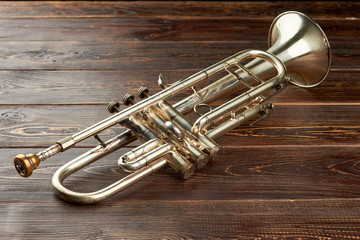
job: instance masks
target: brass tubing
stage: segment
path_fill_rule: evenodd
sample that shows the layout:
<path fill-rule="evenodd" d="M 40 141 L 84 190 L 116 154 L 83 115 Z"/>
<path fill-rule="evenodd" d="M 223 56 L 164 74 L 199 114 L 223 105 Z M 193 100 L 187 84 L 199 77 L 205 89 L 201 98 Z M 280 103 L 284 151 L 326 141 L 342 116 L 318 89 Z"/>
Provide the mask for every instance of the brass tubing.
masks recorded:
<path fill-rule="evenodd" d="M 210 103 L 224 96 L 226 96 L 236 92 L 244 85 L 232 75 L 229 74 L 225 76 L 205 87 L 201 89 L 196 93 L 193 94 L 174 104 L 173 107 L 177 109 L 180 113 L 187 113 L 192 110 L 195 105 L 199 103 Z M 274 60 L 276 57 L 270 53 L 256 50 L 246 50 L 242 52 L 249 52 L 245 55 L 239 55 L 233 63 L 235 64 L 249 56 L 249 53 L 253 54 L 258 57 L 249 63 L 245 65 L 245 68 L 253 74 L 257 75 L 259 79 L 260 78 L 274 72 L 274 67 L 279 71 L 283 71 L 282 68 L 283 65 L 276 60 L 276 65 L 273 64 Z M 244 81 L 251 81 L 252 77 L 251 75 L 241 69 L 234 70 Z M 265 57 L 264 52 L 267 55 Z M 267 61 L 263 60 L 266 58 Z M 255 62 L 258 64 L 253 64 Z"/>
<path fill-rule="evenodd" d="M 259 58 L 266 60 L 272 64 L 276 68 L 277 72 L 277 76 L 272 78 L 265 82 L 264 82 L 257 86 L 252 88 L 248 91 L 233 99 L 220 106 L 215 109 L 210 111 L 197 119 L 193 126 L 191 131 L 195 134 L 198 134 L 215 119 L 219 118 L 227 113 L 232 111 L 236 108 L 240 107 L 269 89 L 273 88 L 282 83 L 285 79 L 286 73 L 286 69 L 283 63 L 275 56 L 269 53 L 257 50 L 249 50 L 248 53 Z"/>
<path fill-rule="evenodd" d="M 181 118 L 179 114 L 177 114 L 178 118 L 177 117 L 178 122 L 176 122 L 175 118 L 172 118 L 176 116 L 168 116 L 166 113 L 165 115 L 163 110 L 173 108 L 165 101 L 163 101 L 158 104 L 152 108 L 156 112 L 157 116 L 161 116 L 162 117 L 151 116 L 159 125 L 162 131 L 166 131 L 163 126 L 164 121 L 163 119 L 171 121 L 171 120 L 175 122 L 179 128 L 181 128 L 185 137 L 179 142 L 170 135 L 169 134 L 169 139 L 177 146 L 181 149 L 182 146 L 185 150 L 185 154 L 188 154 L 190 158 L 190 161 L 194 163 L 197 169 L 202 169 L 208 163 L 209 159 L 208 155 L 200 150 L 198 147 L 193 144 L 193 140 L 197 141 L 198 139 L 193 137 L 190 132 L 186 131 L 184 128 L 185 125 L 191 125 L 185 118 Z M 177 110 L 172 109 L 175 111 Z"/>
<path fill-rule="evenodd" d="M 130 174 L 116 182 L 104 188 L 94 192 L 83 193 L 72 191 L 64 187 L 63 184 L 64 179 L 69 175 L 77 171 L 72 170 L 72 165 L 76 164 L 80 168 L 84 167 L 94 161 L 86 162 L 87 159 L 83 155 L 76 158 L 65 165 L 58 170 L 53 176 L 52 183 L 54 190 L 58 196 L 67 201 L 75 203 L 90 204 L 98 202 L 106 199 L 110 197 L 132 185 L 144 178 L 148 176 L 167 165 L 167 161 L 163 159 L 160 159 L 153 162 L 139 170 L 135 172 Z M 80 164 L 77 162 L 80 161 Z"/>
<path fill-rule="evenodd" d="M 187 119 L 183 117 L 181 113 L 178 111 L 166 101 L 163 101 L 158 104 L 158 108 L 159 108 L 162 110 L 158 112 L 162 112 L 164 116 L 166 114 L 168 119 L 175 122 L 176 123 L 181 126 L 182 126 L 183 129 L 188 132 L 191 133 L 191 129 L 192 125 Z"/>
<path fill-rule="evenodd" d="M 128 128 L 134 133 L 137 138 L 144 142 L 145 142 L 152 139 L 156 139 L 159 137 L 151 130 L 141 121 L 135 116 L 130 116 L 129 118 L 124 121 L 123 121 L 122 125 Z"/>
<path fill-rule="evenodd" d="M 144 167 L 149 165 L 156 160 L 164 157 L 169 165 L 175 169 L 183 179 L 187 179 L 194 173 L 195 169 L 193 164 L 188 161 L 176 151 L 173 145 L 168 143 L 166 143 L 139 157 L 138 157 L 134 163 L 128 166 L 127 165 L 127 169 L 134 167 L 133 171 L 134 170 L 138 170 L 138 171 Z M 121 161 L 121 159 L 118 160 Z"/>
<path fill-rule="evenodd" d="M 223 150 L 222 146 L 219 145 L 213 140 L 206 135 L 204 134 L 198 134 L 198 138 L 200 142 L 204 147 L 204 151 L 209 154 L 209 157 L 211 161 L 214 161 L 218 159 Z"/>
<path fill-rule="evenodd" d="M 141 145 L 135 149 L 127 153 L 119 158 L 118 165 L 126 171 L 131 172 L 137 170 L 141 164 L 138 163 L 138 158 L 150 151 L 161 145 L 162 142 L 156 134 L 147 126 L 135 116 L 131 116 L 131 117 L 123 122 L 123 125 L 129 128 L 135 135 L 139 139 L 145 143 Z"/>
<path fill-rule="evenodd" d="M 123 146 L 136 139 L 134 135 L 130 132 L 124 132 L 106 142 L 106 147 L 104 148 L 100 145 L 88 151 L 75 159 L 77 159 L 77 161 L 71 161 L 61 167 L 58 171 L 62 171 L 61 175 L 65 178 L 72 173 L 77 171 L 81 168 L 107 155 L 117 150 Z M 86 165 L 83 164 L 86 163 Z"/>
<path fill-rule="evenodd" d="M 62 144 L 68 145 L 67 149 L 73 146 L 77 143 L 94 135 L 118 123 L 121 123 L 132 115 L 141 111 L 148 106 L 153 105 L 160 101 L 168 98 L 206 79 L 223 70 L 226 65 L 235 62 L 239 57 L 242 58 L 250 54 L 245 51 L 241 51 L 228 58 L 217 63 L 186 78 L 173 83 L 171 87 L 167 88 L 156 94 L 150 96 L 142 101 L 135 104 L 130 107 L 103 120 L 75 134 L 70 137 L 63 139 Z"/>
<path fill-rule="evenodd" d="M 205 167 L 209 160 L 209 156 L 205 153 L 200 150 L 189 141 L 185 139 L 184 144 L 191 154 L 192 156 L 190 159 L 190 161 L 194 163 L 196 168 L 197 169 L 201 169 Z"/>
<path fill-rule="evenodd" d="M 195 170 L 195 165 L 191 163 L 178 153 L 174 151 L 175 152 L 170 152 L 173 153 L 169 155 L 169 160 L 168 162 L 171 167 L 176 170 L 181 177 L 185 180 L 189 178 L 194 174 Z"/>
<path fill-rule="evenodd" d="M 231 130 L 238 126 L 245 121 L 249 119 L 259 113 L 260 109 L 260 104 L 256 106 L 248 109 L 243 112 L 234 118 L 232 118 L 213 129 L 209 130 L 206 135 L 210 138 L 212 139 L 216 139 L 220 137 L 226 133 L 226 132 Z"/>
<path fill-rule="evenodd" d="M 145 143 L 128 152 L 120 157 L 118 161 L 118 165 L 126 171 L 132 171 L 137 170 L 137 166 L 138 164 L 136 162 L 138 157 L 139 157 L 153 150 L 158 147 L 163 143 L 160 139 L 152 139 Z"/>
<path fill-rule="evenodd" d="M 157 134 L 161 136 L 162 135 L 167 138 L 170 142 L 174 144 L 174 145 L 182 155 L 187 156 L 188 156 L 191 154 L 188 149 L 186 149 L 182 144 L 181 146 L 180 142 L 176 139 L 170 134 L 168 132 L 165 128 L 164 125 L 165 121 L 159 116 L 154 108 L 148 108 L 145 112 L 145 113 L 154 125 L 153 127 L 157 130 Z"/>
<path fill-rule="evenodd" d="M 149 165 L 152 162 L 166 155 L 172 151 L 174 150 L 172 145 L 171 145 L 167 143 L 162 145 L 161 145 L 147 152 L 136 158 L 136 160 L 132 162 L 125 161 L 121 157 L 118 161 L 119 166 L 120 166 L 126 171 L 130 171 L 132 172 L 140 169 L 145 166 Z"/>
<path fill-rule="evenodd" d="M 219 155 L 222 150 L 222 147 L 220 146 L 214 141 L 205 135 L 201 133 L 194 136 L 192 132 L 191 133 L 192 126 L 190 122 L 185 118 L 178 111 L 165 101 L 162 101 L 159 105 L 162 110 L 164 110 L 160 112 L 165 112 L 170 119 L 171 119 L 179 125 L 183 127 L 183 128 L 187 133 L 187 135 L 193 137 L 202 146 L 202 150 L 209 155 L 209 160 L 214 161 Z"/>
<path fill-rule="evenodd" d="M 221 105 L 205 114 L 198 118 L 194 124 L 191 131 L 195 134 L 198 134 L 202 132 L 202 129 L 206 129 L 209 124 L 216 119 L 223 116 L 237 108 L 238 108 L 246 104 L 253 99 L 265 91 L 274 87 L 277 81 L 277 78 L 274 78 L 257 86 L 235 98 L 222 105 Z"/>
<path fill-rule="evenodd" d="M 62 150 L 60 145 L 58 144 L 54 144 L 56 145 L 51 146 L 48 148 L 38 153 L 37 155 L 41 161 L 43 161 L 48 158 L 52 156 L 53 156 L 58 153 Z"/>

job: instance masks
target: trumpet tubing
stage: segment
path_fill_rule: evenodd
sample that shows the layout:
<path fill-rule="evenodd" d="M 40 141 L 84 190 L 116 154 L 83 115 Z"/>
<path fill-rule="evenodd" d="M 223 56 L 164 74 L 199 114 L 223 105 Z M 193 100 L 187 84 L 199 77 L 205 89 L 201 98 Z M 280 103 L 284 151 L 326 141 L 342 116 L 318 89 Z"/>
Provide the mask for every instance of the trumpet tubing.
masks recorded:
<path fill-rule="evenodd" d="M 319 26 L 304 14 L 297 12 L 285 12 L 277 17 L 271 25 L 269 35 L 269 47 L 268 51 L 252 50 L 242 51 L 188 77 L 171 84 L 164 83 L 160 74 L 158 84 L 163 90 L 153 95 L 149 94 L 147 87 L 141 87 L 137 93 L 141 101 L 136 102 L 133 94 L 126 94 L 123 99 L 124 104 L 130 106 L 122 111 L 119 102 L 113 101 L 108 106 L 108 111 L 113 115 L 73 135 L 60 140 L 52 146 L 36 154 L 18 154 L 14 160 L 15 167 L 21 176 L 28 178 L 41 162 L 61 152 L 66 151 L 85 139 L 94 136 L 99 143 L 96 147 L 72 160 L 58 169 L 52 179 L 53 188 L 58 195 L 67 201 L 86 204 L 101 201 L 119 192 L 168 164 L 184 179 L 190 178 L 196 170 L 204 168 L 209 161 L 214 161 L 221 156 L 222 148 L 215 140 L 230 130 L 249 121 L 258 122 L 268 115 L 275 108 L 268 101 L 271 97 L 286 88 L 289 82 L 301 87 L 312 87 L 318 85 L 328 75 L 331 60 L 330 47 L 326 36 Z M 63 182 L 67 177 L 78 170 L 136 140 L 140 140 L 143 144 L 119 157 L 118 166 L 130 174 L 107 187 L 91 193 L 79 193 L 64 187 Z M 98 134 L 116 124 L 124 125 L 128 130 L 105 142 L 100 139 Z M 191 88 L 194 93 L 173 105 L 168 103 L 169 98 Z M 209 104 L 216 100 L 237 92 L 238 96 L 213 109 Z M 193 124 L 185 115 L 193 111 L 200 116 Z M 199 91 L 195 87 L 205 80 L 217 78 Z M 205 107 L 209 110 L 203 114 L 198 111 L 200 107 Z M 254 59 L 246 64 L 242 64 L 249 59 Z M 246 91 L 238 92 L 245 87 Z M 227 73 L 219 77 L 220 73 Z"/>

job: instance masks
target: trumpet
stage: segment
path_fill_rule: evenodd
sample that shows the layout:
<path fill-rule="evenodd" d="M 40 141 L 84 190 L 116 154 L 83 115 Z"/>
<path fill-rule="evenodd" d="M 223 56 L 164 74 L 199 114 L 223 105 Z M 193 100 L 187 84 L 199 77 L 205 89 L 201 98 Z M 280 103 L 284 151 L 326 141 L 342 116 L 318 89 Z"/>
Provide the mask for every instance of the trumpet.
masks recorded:
<path fill-rule="evenodd" d="M 123 99 L 126 109 L 121 110 L 119 102 L 113 101 L 107 106 L 111 116 L 71 136 L 65 137 L 46 149 L 36 154 L 20 154 L 15 157 L 14 164 L 17 171 L 22 177 L 29 177 L 42 161 L 67 150 L 84 140 L 93 137 L 99 142 L 97 146 L 65 164 L 56 171 L 52 179 L 52 186 L 59 197 L 70 202 L 88 204 L 99 202 L 108 198 L 168 165 L 174 169 L 182 179 L 188 179 L 198 170 L 204 168 L 209 161 L 214 161 L 221 156 L 222 148 L 215 140 L 239 125 L 258 122 L 264 118 L 274 109 L 274 105 L 267 100 L 285 89 L 290 83 L 306 88 L 314 87 L 325 79 L 330 69 L 331 57 L 329 41 L 319 25 L 302 13 L 291 11 L 280 14 L 275 18 L 270 27 L 268 38 L 269 47 L 268 51 L 254 50 L 244 50 L 190 76 L 171 84 L 165 83 L 160 75 L 157 83 L 163 90 L 150 96 L 148 87 L 141 87 L 136 94 L 143 100 L 136 102 L 133 94 L 126 94 Z M 62 184 L 68 176 L 101 158 L 129 144 L 137 139 L 141 141 L 141 145 L 119 157 L 118 165 L 129 174 L 103 189 L 87 193 L 72 191 Z M 101 140 L 98 134 L 119 123 L 128 129 L 107 141 Z M 192 93 L 173 105 L 168 102 L 171 97 L 178 95 L 186 90 Z M 210 104 L 226 97 L 233 98 L 214 108 Z M 197 112 L 198 118 L 193 121 L 187 116 Z M 211 83 L 197 90 L 204 81 Z"/>

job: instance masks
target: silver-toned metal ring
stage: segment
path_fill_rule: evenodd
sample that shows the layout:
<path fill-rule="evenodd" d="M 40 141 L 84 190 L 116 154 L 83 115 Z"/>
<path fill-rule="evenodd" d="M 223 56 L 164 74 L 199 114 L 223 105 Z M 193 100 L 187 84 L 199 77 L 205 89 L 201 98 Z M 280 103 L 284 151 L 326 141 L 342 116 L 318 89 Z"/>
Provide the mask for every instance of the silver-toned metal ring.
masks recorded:
<path fill-rule="evenodd" d="M 200 113 L 196 110 L 200 107 L 208 107 L 210 112 L 211 110 L 212 112 L 212 107 L 209 105 L 205 103 L 198 103 L 200 104 L 196 104 L 194 107 L 194 112 L 200 116 L 202 116 L 204 115 Z"/>

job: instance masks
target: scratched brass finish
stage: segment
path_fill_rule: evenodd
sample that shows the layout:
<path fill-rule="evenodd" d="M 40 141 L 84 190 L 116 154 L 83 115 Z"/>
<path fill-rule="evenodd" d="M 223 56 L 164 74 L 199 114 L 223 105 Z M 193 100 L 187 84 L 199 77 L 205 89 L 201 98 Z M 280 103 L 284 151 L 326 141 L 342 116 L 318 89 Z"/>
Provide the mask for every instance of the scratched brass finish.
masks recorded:
<path fill-rule="evenodd" d="M 250 50 L 242 51 L 188 77 L 171 84 L 165 83 L 160 74 L 158 83 L 163 90 L 153 95 L 149 95 L 149 89 L 141 86 L 137 95 L 143 100 L 136 102 L 133 94 L 126 94 L 123 99 L 124 104 L 130 107 L 120 110 L 120 103 L 114 101 L 109 104 L 108 109 L 113 115 L 76 134 L 62 139 L 47 149 L 36 154 L 19 155 L 14 158 L 15 167 L 22 176 L 28 177 L 41 161 L 73 147 L 78 143 L 92 136 L 99 142 L 98 146 L 83 154 L 59 168 L 53 176 L 52 183 L 55 192 L 62 198 L 68 201 L 87 204 L 101 201 L 119 192 L 167 165 L 175 169 L 182 179 L 188 179 L 199 169 L 204 168 L 209 161 L 214 161 L 221 156 L 222 148 L 215 140 L 230 130 L 242 124 L 254 124 L 266 117 L 275 108 L 267 100 L 284 89 L 290 82 L 301 87 L 314 87 L 324 80 L 329 71 L 331 59 L 329 43 L 324 33 L 318 25 L 302 13 L 294 12 L 285 12 L 277 17 L 271 25 L 269 35 L 269 47 L 268 51 Z M 118 164 L 122 169 L 130 174 L 107 187 L 97 191 L 88 193 L 75 192 L 64 187 L 63 182 L 65 178 L 82 168 L 132 142 L 138 138 L 143 144 L 119 157 Z M 105 142 L 97 135 L 114 124 L 120 124 L 127 127 L 126 131 Z M 191 95 L 173 105 L 167 103 L 170 97 L 189 89 L 193 91 Z M 214 101 L 234 93 L 238 93 L 236 97 L 215 108 L 209 105 Z M 201 116 L 193 123 L 185 115 L 193 111 Z M 198 84 L 208 79 L 212 83 L 197 91 Z M 201 107 L 209 110 L 203 114 L 198 112 Z M 246 60 L 252 60 L 246 64 Z"/>
<path fill-rule="evenodd" d="M 40 160 L 38 156 L 34 154 L 29 154 L 25 155 L 23 154 L 19 154 L 15 157 L 14 162 L 14 164 L 19 174 L 24 177 L 28 177 L 32 174 L 33 170 L 37 168 L 39 166 L 40 162 Z"/>

